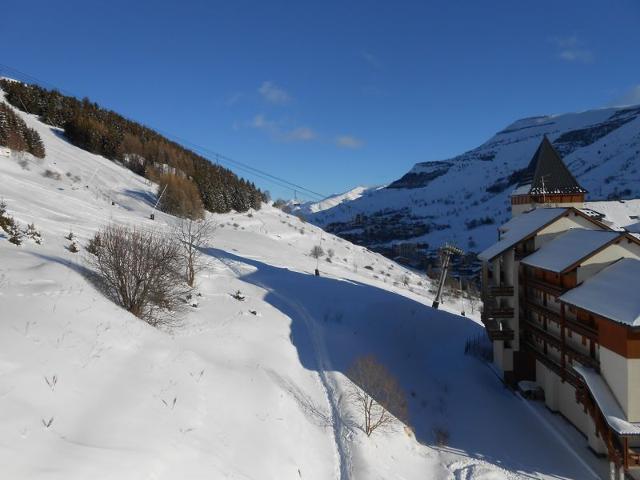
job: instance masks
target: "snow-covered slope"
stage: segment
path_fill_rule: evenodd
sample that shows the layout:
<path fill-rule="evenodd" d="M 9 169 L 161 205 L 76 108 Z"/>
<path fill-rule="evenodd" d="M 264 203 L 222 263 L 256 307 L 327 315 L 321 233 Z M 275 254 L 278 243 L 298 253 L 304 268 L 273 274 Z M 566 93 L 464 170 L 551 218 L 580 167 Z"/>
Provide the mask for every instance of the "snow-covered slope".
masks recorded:
<path fill-rule="evenodd" d="M 312 201 L 306 202 L 292 208 L 292 211 L 304 215 L 308 215 L 320 212 L 337 206 L 343 203 L 355 200 L 374 191 L 375 191 L 383 187 L 368 187 L 358 186 L 344 193 L 332 195 L 320 201 Z"/>
<path fill-rule="evenodd" d="M 70 146 L 59 132 L 22 113 L 26 122 L 41 133 L 48 155 L 41 161 L 14 152 L 0 158 L 0 194 L 20 224 L 34 223 L 43 232 L 44 244 L 12 245 L 0 234 L 0 477 L 10 479 L 297 479 L 445 479 L 594 478 L 602 464 L 588 451 L 584 439 L 538 405 L 531 405 L 505 389 L 487 365 L 463 352 L 466 339 L 484 334 L 475 319 L 456 315 L 462 306 L 448 299 L 440 312 L 430 309 L 431 297 L 425 280 L 386 259 L 270 207 L 250 214 L 214 215 L 218 227 L 207 248 L 208 268 L 199 276 L 200 306 L 186 313 L 180 326 L 168 332 L 154 329 L 111 303 L 87 279 L 84 245 L 95 230 L 111 222 L 166 229 L 173 218 L 161 213 L 149 221 L 155 187 L 114 163 Z M 358 419 L 346 398 L 351 384 L 346 371 L 354 357 L 373 353 L 399 380 L 408 395 L 411 428 L 367 437 L 354 425 Z M 317 263 L 307 255 L 313 244 L 336 252 L 331 262 L 320 260 L 321 278 L 312 274 Z M 79 237 L 81 253 L 67 251 L 69 229 Z M 238 289 L 247 297 L 242 303 L 229 295 Z M 435 431 L 447 442 L 436 446 Z M 408 287 L 397 280 L 408 274 Z M 548 430 L 548 421 L 560 431 Z"/>
<path fill-rule="evenodd" d="M 508 197 L 517 180 L 515 172 L 526 167 L 544 134 L 550 138 L 572 172 L 589 192 L 588 200 L 640 197 L 640 105 L 620 108 L 608 108 L 577 113 L 521 119 L 512 124 L 475 149 L 445 161 L 420 163 L 396 182 L 355 200 L 344 202 L 309 216 L 310 221 L 324 226 L 364 245 L 374 246 L 396 241 L 427 243 L 433 248 L 452 240 L 467 250 L 481 251 L 496 239 L 496 226 L 504 222 L 510 214 Z M 378 236 L 376 229 L 385 225 L 392 235 Z"/>

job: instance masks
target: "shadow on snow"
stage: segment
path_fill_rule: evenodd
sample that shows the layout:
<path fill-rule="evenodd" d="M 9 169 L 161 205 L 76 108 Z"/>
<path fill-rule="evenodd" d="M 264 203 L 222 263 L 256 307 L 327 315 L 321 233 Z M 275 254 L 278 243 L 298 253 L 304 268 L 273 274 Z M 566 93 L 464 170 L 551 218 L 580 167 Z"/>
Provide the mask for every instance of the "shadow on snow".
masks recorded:
<path fill-rule="evenodd" d="M 206 253 L 230 265 L 237 263 L 253 266 L 256 270 L 240 276 L 242 280 L 267 290 L 266 301 L 291 319 L 291 339 L 305 368 L 318 371 L 319 366 L 312 336 L 303 317 L 311 318 L 326 348 L 324 365 L 346 376 L 350 365 L 359 355 L 372 354 L 396 376 L 407 393 L 410 423 L 415 432 L 417 440 L 426 445 L 434 445 L 434 429 L 449 431 L 449 440 L 445 449 L 483 460 L 524 476 L 540 473 L 551 476 L 580 478 L 584 472 L 567 457 L 567 451 L 528 413 L 520 402 L 480 360 L 464 355 L 465 340 L 483 333 L 483 328 L 470 319 L 436 310 L 398 294 L 359 282 L 292 271 L 211 247 Z"/>

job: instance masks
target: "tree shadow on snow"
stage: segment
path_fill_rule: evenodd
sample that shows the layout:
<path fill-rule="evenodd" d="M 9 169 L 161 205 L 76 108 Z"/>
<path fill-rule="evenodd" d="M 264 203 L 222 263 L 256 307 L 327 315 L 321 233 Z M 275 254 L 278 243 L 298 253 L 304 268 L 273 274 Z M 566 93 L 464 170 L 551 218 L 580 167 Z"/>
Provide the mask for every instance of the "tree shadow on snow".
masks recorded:
<path fill-rule="evenodd" d="M 447 445 L 442 448 L 496 465 L 524 476 L 540 474 L 573 478 L 579 478 L 581 470 L 567 455 L 567 451 L 525 410 L 525 406 L 506 388 L 487 365 L 476 358 L 464 355 L 464 346 L 467 339 L 484 333 L 484 329 L 470 319 L 431 308 L 401 295 L 359 282 L 292 271 L 214 248 L 202 250 L 233 268 L 238 264 L 250 265 L 256 269 L 239 277 L 243 280 L 267 290 L 266 301 L 291 319 L 291 340 L 304 367 L 316 371 L 325 368 L 347 376 L 349 367 L 357 356 L 372 354 L 393 373 L 406 391 L 409 405 L 409 421 L 419 443 L 434 446 L 437 429 L 448 434 Z"/>

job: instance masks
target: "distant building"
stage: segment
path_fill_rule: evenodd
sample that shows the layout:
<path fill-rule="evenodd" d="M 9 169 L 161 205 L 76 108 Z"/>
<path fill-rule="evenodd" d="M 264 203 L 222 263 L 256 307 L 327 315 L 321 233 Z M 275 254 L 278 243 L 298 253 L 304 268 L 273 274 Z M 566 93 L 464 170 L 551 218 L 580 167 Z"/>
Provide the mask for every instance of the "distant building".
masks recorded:
<path fill-rule="evenodd" d="M 545 136 L 524 172 L 516 188 L 511 195 L 512 215 L 514 216 L 541 205 L 568 206 L 579 208 L 584 206 L 586 190 L 580 185 L 563 162 L 560 156 L 546 136 Z"/>
<path fill-rule="evenodd" d="M 522 381 L 534 381 L 544 392 L 544 399 L 548 408 L 563 415 L 585 435 L 592 451 L 607 456 L 612 465 L 611 476 L 640 478 L 640 238 L 624 228 L 634 227 L 636 221 L 629 205 L 618 202 L 600 202 L 593 208 L 584 208 L 585 191 L 575 180 L 545 137 L 529 167 L 531 176 L 524 179 L 512 198 L 513 219 L 499 228 L 499 240 L 479 255 L 482 262 L 483 323 L 493 344 L 494 363 L 506 383 L 515 387 Z M 624 223 L 624 227 L 615 223 L 614 218 Z"/>

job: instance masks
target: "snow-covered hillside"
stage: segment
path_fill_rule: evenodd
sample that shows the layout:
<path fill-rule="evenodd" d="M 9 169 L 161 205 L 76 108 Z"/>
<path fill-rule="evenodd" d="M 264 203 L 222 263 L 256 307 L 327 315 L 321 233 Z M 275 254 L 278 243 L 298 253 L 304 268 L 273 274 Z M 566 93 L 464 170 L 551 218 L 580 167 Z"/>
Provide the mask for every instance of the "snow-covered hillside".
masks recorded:
<path fill-rule="evenodd" d="M 433 249 L 451 240 L 467 250 L 481 251 L 496 239 L 496 227 L 510 216 L 508 196 L 517 182 L 517 171 L 527 167 L 544 133 L 549 137 L 574 175 L 589 192 L 587 199 L 592 200 L 640 197 L 640 106 L 617 108 L 609 108 L 569 114 L 528 118 L 517 121 L 495 135 L 480 147 L 448 160 L 418 164 L 409 172 L 386 188 L 377 190 L 352 201 L 343 202 L 330 209 L 324 209 L 310 216 L 309 220 L 368 246 L 377 246 L 400 241 L 427 243 Z M 377 231 L 383 225 L 391 235 L 377 236 Z"/>
<path fill-rule="evenodd" d="M 293 207 L 292 210 L 305 216 L 323 211 L 329 209 L 346 202 L 356 200 L 364 195 L 367 195 L 383 187 L 369 187 L 358 186 L 346 192 L 338 194 L 332 195 L 320 201 L 309 201 Z"/>
<path fill-rule="evenodd" d="M 213 215 L 218 227 L 207 248 L 208 268 L 199 276 L 200 305 L 185 314 L 180 325 L 170 331 L 156 330 L 110 302 L 87 279 L 85 244 L 96 230 L 112 222 L 167 230 L 173 218 L 161 213 L 149 220 L 156 187 L 122 167 L 69 145 L 59 130 L 47 126 L 28 115 L 20 114 L 43 138 L 48 155 L 42 160 L 14 152 L 0 158 L 0 193 L 10 212 L 22 225 L 33 222 L 43 232 L 44 244 L 13 245 L 0 233 L 0 477 L 10 479 L 298 479 L 591 479 L 603 466 L 588 450 L 585 441 L 561 419 L 507 391 L 485 362 L 463 354 L 466 340 L 485 334 L 475 319 L 456 315 L 462 306 L 446 299 L 443 310 L 433 310 L 426 280 L 379 256 L 268 206 L 256 213 Z M 367 438 L 355 425 L 358 419 L 346 398 L 351 383 L 346 373 L 351 362 L 361 354 L 374 354 L 397 377 L 408 395 L 411 430 L 398 426 L 394 431 Z M 313 275 L 316 264 L 308 252 L 318 244 L 335 252 L 332 261 L 320 260 L 321 278 Z M 79 239 L 81 252 L 70 253 L 65 237 L 71 229 Z M 240 302 L 230 295 L 239 289 L 246 298 Z M 435 431 L 444 442 L 438 447 Z M 399 280 L 407 274 L 408 287 Z"/>

